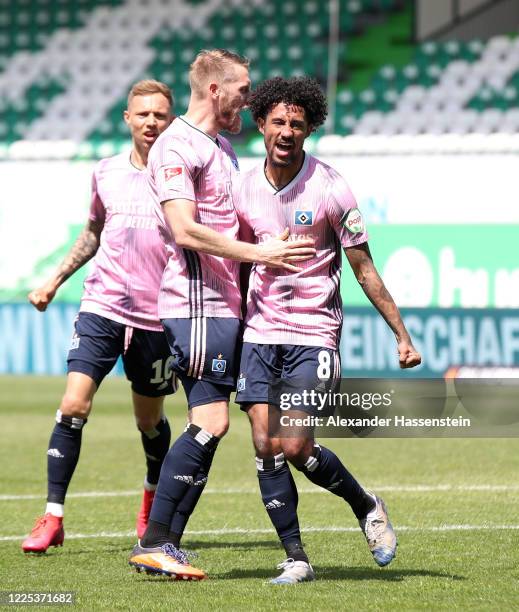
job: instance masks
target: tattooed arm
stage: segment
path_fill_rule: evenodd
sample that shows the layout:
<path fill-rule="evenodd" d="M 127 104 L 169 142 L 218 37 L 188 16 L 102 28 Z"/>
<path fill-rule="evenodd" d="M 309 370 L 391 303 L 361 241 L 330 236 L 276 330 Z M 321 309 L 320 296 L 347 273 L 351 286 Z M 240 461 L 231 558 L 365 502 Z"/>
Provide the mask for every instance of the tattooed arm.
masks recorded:
<path fill-rule="evenodd" d="M 400 367 L 405 369 L 421 364 L 421 357 L 414 347 L 409 334 L 402 320 L 399 310 L 390 294 L 385 286 L 374 265 L 368 244 L 365 243 L 357 246 L 345 248 L 345 254 L 354 273 L 365 294 L 387 323 L 394 333 L 397 341 Z"/>
<path fill-rule="evenodd" d="M 57 290 L 64 282 L 96 254 L 100 243 L 100 237 L 104 223 L 89 220 L 65 258 L 58 268 L 53 276 L 41 287 L 30 292 L 28 296 L 29 301 L 40 311 L 45 311 L 47 307 L 54 297 Z"/>

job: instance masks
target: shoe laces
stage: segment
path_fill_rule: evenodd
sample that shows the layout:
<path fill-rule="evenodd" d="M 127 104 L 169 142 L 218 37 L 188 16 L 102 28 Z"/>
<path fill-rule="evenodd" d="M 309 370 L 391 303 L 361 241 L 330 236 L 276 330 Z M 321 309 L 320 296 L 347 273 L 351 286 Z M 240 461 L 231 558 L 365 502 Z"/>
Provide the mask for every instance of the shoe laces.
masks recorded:
<path fill-rule="evenodd" d="M 40 534 L 45 528 L 50 521 L 53 515 L 49 515 L 47 514 L 42 516 L 37 519 L 36 520 L 35 524 L 31 532 L 32 537 L 33 536 L 40 535 Z"/>
<path fill-rule="evenodd" d="M 185 565 L 189 565 L 188 555 L 182 550 L 176 547 L 172 544 L 164 544 L 161 548 L 162 552 L 166 555 L 171 557 L 178 562 Z"/>
<path fill-rule="evenodd" d="M 291 568 L 295 564 L 295 560 L 292 558 L 287 558 L 282 562 L 277 565 L 277 569 L 287 569 Z"/>

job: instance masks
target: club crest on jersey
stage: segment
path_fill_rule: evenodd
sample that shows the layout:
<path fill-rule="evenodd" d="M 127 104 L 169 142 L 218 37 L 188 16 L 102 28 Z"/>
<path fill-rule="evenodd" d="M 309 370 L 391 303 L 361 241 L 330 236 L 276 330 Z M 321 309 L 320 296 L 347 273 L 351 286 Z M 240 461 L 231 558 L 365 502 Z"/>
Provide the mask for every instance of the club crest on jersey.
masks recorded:
<path fill-rule="evenodd" d="M 219 354 L 217 359 L 213 359 L 212 362 L 212 371 L 214 372 L 221 373 L 225 373 L 226 369 L 226 360 L 222 358 L 224 356 L 221 354 Z"/>
<path fill-rule="evenodd" d="M 245 391 L 246 387 L 246 379 L 245 374 L 241 373 L 238 379 L 237 384 L 237 392 L 241 392 Z"/>
<path fill-rule="evenodd" d="M 353 208 L 346 213 L 343 219 L 342 224 L 350 233 L 355 234 L 362 233 L 364 230 L 364 223 L 362 215 L 358 208 Z"/>
<path fill-rule="evenodd" d="M 313 222 L 313 211 L 309 210 L 296 210 L 294 214 L 294 224 L 297 225 L 308 226 L 312 226 Z"/>
<path fill-rule="evenodd" d="M 176 189 L 184 187 L 184 167 L 181 166 L 165 167 L 164 170 L 164 179 L 166 183 L 166 187 Z"/>

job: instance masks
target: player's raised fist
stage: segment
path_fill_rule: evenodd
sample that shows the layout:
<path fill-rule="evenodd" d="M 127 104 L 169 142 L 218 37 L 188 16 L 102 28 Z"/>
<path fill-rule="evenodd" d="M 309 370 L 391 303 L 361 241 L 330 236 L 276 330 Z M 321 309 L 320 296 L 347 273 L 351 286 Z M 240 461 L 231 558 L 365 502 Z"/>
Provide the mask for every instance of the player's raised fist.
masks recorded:
<path fill-rule="evenodd" d="M 399 364 L 401 369 L 405 369 L 410 368 L 417 366 L 421 363 L 421 356 L 419 352 L 410 344 L 406 342 L 402 342 L 398 344 L 399 358 Z"/>

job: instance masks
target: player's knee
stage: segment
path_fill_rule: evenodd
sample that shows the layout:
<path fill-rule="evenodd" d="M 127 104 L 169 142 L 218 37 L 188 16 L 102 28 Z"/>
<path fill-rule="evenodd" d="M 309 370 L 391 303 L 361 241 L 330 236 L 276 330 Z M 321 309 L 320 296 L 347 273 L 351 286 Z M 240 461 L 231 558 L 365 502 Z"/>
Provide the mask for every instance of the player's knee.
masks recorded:
<path fill-rule="evenodd" d="M 154 430 L 160 421 L 162 417 L 159 415 L 140 415 L 136 417 L 136 423 L 137 427 L 140 431 L 145 433 Z"/>
<path fill-rule="evenodd" d="M 84 419 L 88 417 L 90 413 L 92 405 L 92 399 L 86 399 L 73 393 L 66 393 L 63 398 L 60 406 L 60 410 L 63 415 Z"/>
<path fill-rule="evenodd" d="M 203 429 L 212 435 L 220 438 L 224 437 L 227 432 L 229 428 L 229 421 L 228 417 L 221 415 L 223 416 L 216 416 L 210 419 L 201 419 L 193 418 L 192 423 Z"/>
<path fill-rule="evenodd" d="M 214 426 L 214 430 L 211 433 L 219 438 L 220 438 L 224 437 L 227 433 L 229 428 L 229 420 L 227 419 L 223 419 L 217 421 Z"/>
<path fill-rule="evenodd" d="M 272 438 L 270 438 L 266 432 L 260 431 L 262 432 L 253 432 L 253 442 L 257 457 L 270 457 L 280 452 L 280 450 L 273 442 Z"/>
<path fill-rule="evenodd" d="M 313 441 L 305 438 L 287 438 L 282 440 L 282 450 L 286 460 L 293 464 L 296 468 L 301 469 L 305 464 L 312 452 L 313 446 Z"/>

